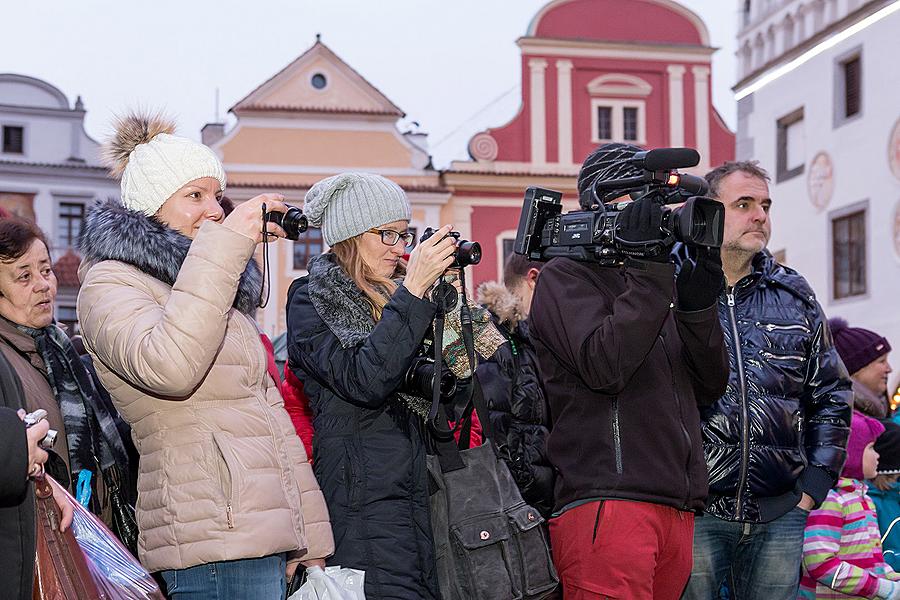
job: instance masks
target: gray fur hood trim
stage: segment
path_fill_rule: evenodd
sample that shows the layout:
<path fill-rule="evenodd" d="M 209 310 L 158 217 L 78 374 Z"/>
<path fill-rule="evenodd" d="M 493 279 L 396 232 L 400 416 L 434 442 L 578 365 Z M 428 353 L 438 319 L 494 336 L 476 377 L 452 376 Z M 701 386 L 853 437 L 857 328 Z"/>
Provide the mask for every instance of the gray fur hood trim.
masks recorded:
<path fill-rule="evenodd" d="M 338 265 L 333 254 L 326 253 L 311 258 L 308 265 L 309 279 L 308 290 L 311 301 L 316 311 L 340 342 L 344 349 L 354 346 L 365 339 L 375 327 L 375 321 L 371 314 L 371 306 L 362 293 L 342 267 Z"/>
<path fill-rule="evenodd" d="M 86 215 L 79 242 L 83 260 L 88 264 L 108 260 L 120 261 L 133 266 L 150 276 L 171 286 L 175 281 L 189 250 L 192 240 L 161 222 L 140 212 L 130 210 L 113 200 L 93 206 Z M 256 310 L 262 284 L 261 272 L 255 260 L 250 260 L 245 270 L 241 276 L 233 307 L 244 314 L 252 316 Z"/>

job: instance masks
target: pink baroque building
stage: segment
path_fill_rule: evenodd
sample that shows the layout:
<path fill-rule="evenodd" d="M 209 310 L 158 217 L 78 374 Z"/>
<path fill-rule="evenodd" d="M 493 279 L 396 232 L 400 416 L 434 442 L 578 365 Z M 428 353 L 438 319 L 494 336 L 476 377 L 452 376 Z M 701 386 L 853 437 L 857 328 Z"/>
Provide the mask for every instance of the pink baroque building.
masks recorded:
<path fill-rule="evenodd" d="M 710 46 L 708 29 L 696 14 L 672 0 L 552 0 L 535 15 L 525 35 L 517 41 L 522 54 L 521 108 L 509 123 L 476 134 L 469 142 L 470 161 L 454 161 L 441 177 L 452 196 L 441 212 L 443 222 L 452 222 L 466 238 L 481 241 L 484 251 L 483 261 L 474 271 L 474 284 L 500 277 L 504 256 L 511 251 L 525 188 L 531 184 L 565 191 L 571 209 L 576 205 L 575 180 L 581 160 L 597 145 L 611 141 L 634 143 L 643 147 L 688 146 L 696 148 L 703 158 L 694 171 L 700 174 L 734 156 L 735 136 L 723 122 L 711 102 L 711 58 L 716 49 Z"/>

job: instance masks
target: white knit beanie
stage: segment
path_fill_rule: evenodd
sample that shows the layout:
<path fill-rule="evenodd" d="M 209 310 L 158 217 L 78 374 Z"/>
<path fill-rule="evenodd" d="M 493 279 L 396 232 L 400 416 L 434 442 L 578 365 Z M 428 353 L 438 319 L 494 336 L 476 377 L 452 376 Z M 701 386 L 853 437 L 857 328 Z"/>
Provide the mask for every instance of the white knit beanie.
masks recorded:
<path fill-rule="evenodd" d="M 171 134 L 175 127 L 171 122 L 159 116 L 137 115 L 133 114 L 120 119 L 116 124 L 116 136 L 105 146 L 104 153 L 114 176 L 121 176 L 121 193 L 123 206 L 151 216 L 179 189 L 190 182 L 201 178 L 210 177 L 217 179 L 223 192 L 226 185 L 226 175 L 222 164 L 210 148 L 192 140 Z"/>
<path fill-rule="evenodd" d="M 411 219 L 411 208 L 405 193 L 399 185 L 379 175 L 367 173 L 348 172 L 326 178 L 314 184 L 305 196 L 304 213 L 312 226 L 322 228 L 324 241 L 330 246 L 361 234 L 369 230 L 394 221 Z"/>

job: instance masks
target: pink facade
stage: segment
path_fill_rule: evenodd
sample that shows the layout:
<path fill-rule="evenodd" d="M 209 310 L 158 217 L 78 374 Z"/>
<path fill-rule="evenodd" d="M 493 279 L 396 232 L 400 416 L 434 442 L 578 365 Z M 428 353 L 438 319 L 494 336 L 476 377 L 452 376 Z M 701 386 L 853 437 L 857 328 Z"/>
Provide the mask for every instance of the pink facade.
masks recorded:
<path fill-rule="evenodd" d="M 701 173 L 734 156 L 734 134 L 726 128 L 711 102 L 710 60 L 713 53 L 705 25 L 693 12 L 670 0 L 553 0 L 537 13 L 524 37 L 517 40 L 522 52 L 522 107 L 509 123 L 476 134 L 469 143 L 471 161 L 456 161 L 442 177 L 453 195 L 445 213 L 460 230 L 483 243 L 485 259 L 474 271 L 475 283 L 498 278 L 503 237 L 517 226 L 523 190 L 529 185 L 552 187 L 571 194 L 581 160 L 600 144 L 609 141 L 624 141 L 644 147 L 687 146 L 697 148 L 703 158 L 695 171 Z"/>

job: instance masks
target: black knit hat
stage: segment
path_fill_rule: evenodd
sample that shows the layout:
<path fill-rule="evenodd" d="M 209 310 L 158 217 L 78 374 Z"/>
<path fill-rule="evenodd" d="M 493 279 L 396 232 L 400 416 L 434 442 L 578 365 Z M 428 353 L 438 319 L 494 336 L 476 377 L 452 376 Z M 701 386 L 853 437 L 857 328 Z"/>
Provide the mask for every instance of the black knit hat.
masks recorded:
<path fill-rule="evenodd" d="M 619 143 L 607 143 L 600 146 L 590 153 L 584 161 L 579 173 L 577 185 L 579 194 L 579 199 L 582 209 L 588 210 L 596 203 L 589 191 L 592 185 L 598 180 L 609 180 L 641 175 L 643 171 L 629 161 L 637 152 L 641 152 L 642 148 L 634 145 Z M 613 192 L 605 195 L 614 198 L 623 194 Z"/>
<path fill-rule="evenodd" d="M 878 468 L 877 470 L 878 474 L 895 474 L 900 473 L 900 426 L 892 421 L 881 421 L 885 426 L 885 431 L 877 438 L 874 448 L 879 455 Z"/>
<path fill-rule="evenodd" d="M 866 329 L 854 327 L 849 327 L 847 321 L 841 318 L 833 318 L 828 321 L 835 346 L 848 371 L 851 375 L 891 351 L 891 347 L 886 338 Z"/>

